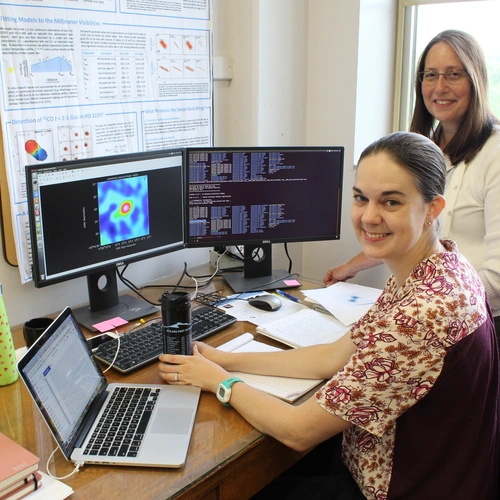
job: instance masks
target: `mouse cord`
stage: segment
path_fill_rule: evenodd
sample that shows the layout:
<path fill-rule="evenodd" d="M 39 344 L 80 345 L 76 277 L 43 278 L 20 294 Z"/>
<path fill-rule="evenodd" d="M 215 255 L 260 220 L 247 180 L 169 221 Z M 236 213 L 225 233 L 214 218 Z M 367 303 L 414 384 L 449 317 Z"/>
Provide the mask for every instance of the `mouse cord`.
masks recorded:
<path fill-rule="evenodd" d="M 54 455 L 58 448 L 58 446 L 56 446 L 49 457 L 47 461 L 46 466 L 47 474 L 51 477 L 58 480 L 62 480 L 66 479 L 74 474 L 79 471 L 80 467 L 84 465 L 84 462 L 77 462 L 73 471 L 70 473 L 66 475 L 61 477 L 53 475 L 50 471 L 49 468 L 49 464 Z"/>

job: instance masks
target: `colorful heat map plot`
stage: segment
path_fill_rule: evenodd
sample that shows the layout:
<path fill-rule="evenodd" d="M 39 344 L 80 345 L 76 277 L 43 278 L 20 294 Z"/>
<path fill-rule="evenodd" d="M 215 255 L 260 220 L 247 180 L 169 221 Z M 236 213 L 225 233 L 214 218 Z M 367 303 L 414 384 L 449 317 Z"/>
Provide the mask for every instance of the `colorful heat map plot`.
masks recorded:
<path fill-rule="evenodd" d="M 132 239 L 149 235 L 150 231 L 149 222 L 149 203 L 147 175 L 130 178 L 101 182 L 97 184 L 100 233 L 100 242 L 101 246 L 117 243 Z"/>
<path fill-rule="evenodd" d="M 34 140 L 28 140 L 25 144 L 25 151 L 36 159 L 40 161 L 43 161 L 47 159 L 48 155 L 46 151 Z"/>

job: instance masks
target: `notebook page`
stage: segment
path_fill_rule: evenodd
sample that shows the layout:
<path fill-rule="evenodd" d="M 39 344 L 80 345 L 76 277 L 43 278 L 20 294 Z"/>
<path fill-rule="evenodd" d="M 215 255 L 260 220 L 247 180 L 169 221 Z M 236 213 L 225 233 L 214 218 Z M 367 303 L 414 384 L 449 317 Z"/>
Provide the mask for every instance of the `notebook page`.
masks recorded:
<path fill-rule="evenodd" d="M 253 387 L 267 393 L 288 401 L 294 401 L 300 396 L 319 384 L 321 380 L 302 379 L 273 376 L 266 376 L 237 372 L 231 372 L 231 375 L 241 378 L 244 382 Z"/>
<path fill-rule="evenodd" d="M 239 336 L 234 339 L 223 344 L 216 349 L 228 352 L 231 352 L 241 348 L 241 347 L 250 342 L 254 339 L 253 335 L 247 332 Z"/>
<path fill-rule="evenodd" d="M 319 384 L 321 380 L 304 379 L 244 373 L 242 372 L 231 372 L 231 376 L 236 376 L 240 378 L 247 384 L 255 388 L 289 402 L 293 402 L 302 395 Z M 253 335 L 249 333 L 245 333 L 240 336 L 216 348 L 228 352 L 266 352 L 281 351 L 282 349 L 261 342 L 255 341 Z"/>
<path fill-rule="evenodd" d="M 349 329 L 333 317 L 307 308 L 287 317 L 274 322 L 268 323 L 263 327 L 256 328 L 258 332 L 271 337 L 293 347 L 300 347 L 334 342 L 343 336 Z"/>

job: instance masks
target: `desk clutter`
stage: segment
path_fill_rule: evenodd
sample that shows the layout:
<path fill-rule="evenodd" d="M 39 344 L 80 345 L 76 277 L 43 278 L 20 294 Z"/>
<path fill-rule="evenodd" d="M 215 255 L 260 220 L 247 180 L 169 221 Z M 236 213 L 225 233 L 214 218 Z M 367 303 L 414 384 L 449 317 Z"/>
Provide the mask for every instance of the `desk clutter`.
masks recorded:
<path fill-rule="evenodd" d="M 222 476 L 228 469 L 227 456 L 236 452 L 242 457 L 258 456 L 255 466 L 258 475 L 267 481 L 277 462 L 283 468 L 297 460 L 296 452 L 283 449 L 282 445 L 265 437 L 255 443 L 255 429 L 243 423 L 243 419 L 235 412 L 230 412 L 214 398 L 204 396 L 200 402 L 200 407 L 193 430 L 193 440 L 183 468 L 174 470 L 172 474 L 155 466 L 145 467 L 128 466 L 121 472 L 113 468 L 94 465 L 94 460 L 85 458 L 85 468 L 74 474 L 72 458 L 69 463 L 64 463 L 68 458 L 60 451 L 50 447 L 35 448 L 43 440 L 53 440 L 47 425 L 33 425 L 33 421 L 40 416 L 37 407 L 22 407 L 23 419 L 14 419 L 9 430 L 11 437 L 23 436 L 23 443 L 40 452 L 40 469 L 45 464 L 60 480 L 38 469 L 30 474 L 39 472 L 43 486 L 28 495 L 30 500 L 55 500 L 65 498 L 74 490 L 78 496 L 89 496 L 89 491 L 99 489 L 103 498 L 118 495 L 133 496 L 139 500 L 155 497 L 173 497 L 181 491 L 193 490 L 193 495 L 201 488 L 211 491 L 222 483 L 233 491 L 235 486 L 244 480 L 232 473 Z M 314 324 L 324 320 L 332 332 L 339 328 L 337 318 L 311 310 L 312 303 L 303 299 L 298 301 L 279 294 L 282 305 L 279 310 L 269 312 L 253 308 L 246 299 L 267 292 L 255 292 L 223 298 L 224 292 L 198 295 L 207 301 L 192 309 L 193 337 L 197 337 L 197 315 L 208 310 L 211 315 L 221 315 L 225 328 L 239 320 L 247 322 L 244 328 L 241 324 L 224 334 L 224 339 L 234 339 L 219 348 L 240 352 L 248 350 L 253 351 L 286 349 L 290 342 L 283 343 L 285 337 L 280 339 L 281 344 L 271 345 L 256 331 L 257 327 L 272 331 L 281 320 L 293 317 L 291 332 L 301 329 L 300 343 L 314 338 L 300 327 L 303 315 L 314 313 Z M 235 373 L 249 385 L 289 403 L 297 402 L 313 393 L 325 381 Z M 125 372 L 113 370 L 111 381 L 131 385 L 146 382 L 149 376 L 158 381 L 155 353 L 154 362 L 140 370 L 131 369 Z M 18 393 L 26 388 L 11 384 L 2 390 L 7 397 L 0 411 L 0 421 L 6 421 L 21 411 Z M 132 331 L 118 336 L 124 348 L 123 341 L 137 332 L 140 338 L 155 319 L 132 326 Z M 53 485 L 65 490 L 60 494 L 54 492 Z M 137 483 L 137 489 L 132 493 L 129 486 Z M 83 365 L 67 361 L 70 367 Z M 110 345 L 117 339 L 112 339 L 102 346 Z M 77 395 L 73 402 L 79 403 L 81 398 Z M 218 345 L 218 337 L 214 336 L 215 342 L 211 345 Z M 27 352 L 25 346 L 17 351 Z M 216 440 L 217 447 L 212 446 L 212 440 Z M 301 297 L 295 290 L 292 296 Z M 71 397 L 75 392 L 72 384 Z M 69 482 L 64 478 L 73 476 Z M 92 354 L 97 354 L 93 345 Z M 0 444 L 0 455 L 4 449 Z M 155 423 L 152 416 L 149 423 Z"/>
<path fill-rule="evenodd" d="M 94 352 L 94 357 L 123 373 L 129 372 L 157 360 L 159 355 L 163 353 L 163 341 L 162 324 L 160 320 L 159 322 L 148 324 L 139 329 L 120 337 L 118 346 L 118 339 L 114 339 L 98 347 Z M 236 322 L 236 318 L 217 309 L 209 306 L 203 306 L 192 311 L 192 340 L 200 340 Z"/>

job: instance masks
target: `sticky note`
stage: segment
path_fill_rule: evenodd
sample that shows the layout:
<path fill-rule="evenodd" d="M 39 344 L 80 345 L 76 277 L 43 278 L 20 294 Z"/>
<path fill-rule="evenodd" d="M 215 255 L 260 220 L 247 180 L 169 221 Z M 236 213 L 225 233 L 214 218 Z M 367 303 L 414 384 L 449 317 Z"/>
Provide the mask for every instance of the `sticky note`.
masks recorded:
<path fill-rule="evenodd" d="M 128 323 L 128 321 L 124 320 L 125 319 L 118 317 L 116 317 L 109 320 L 108 320 L 92 325 L 93 327 L 102 333 L 112 330 L 118 327 Z"/>
<path fill-rule="evenodd" d="M 301 286 L 301 283 L 299 281 L 295 280 L 283 280 L 284 284 L 291 287 L 300 286 Z"/>

